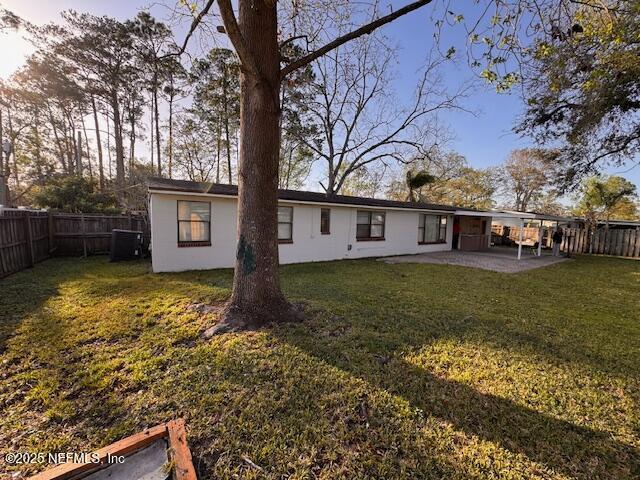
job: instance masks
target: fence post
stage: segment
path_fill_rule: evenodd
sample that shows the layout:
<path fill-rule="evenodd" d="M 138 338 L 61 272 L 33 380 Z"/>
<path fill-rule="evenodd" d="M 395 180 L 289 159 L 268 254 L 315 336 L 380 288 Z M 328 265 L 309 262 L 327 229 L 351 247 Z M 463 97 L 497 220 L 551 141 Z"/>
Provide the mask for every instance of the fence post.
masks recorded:
<path fill-rule="evenodd" d="M 9 269 L 7 266 L 5 261 L 3 239 L 3 228 L 1 228 L 4 222 L 0 222 L 0 277 L 2 277 L 9 274 Z M 2 209 L 0 209 L 0 218 L 2 215 Z"/>
<path fill-rule="evenodd" d="M 82 239 L 83 253 L 83 257 L 86 258 L 87 256 L 86 237 L 86 233 L 85 218 L 83 212 L 81 215 L 81 233 Z"/>
<path fill-rule="evenodd" d="M 25 235 L 27 247 L 29 264 L 32 268 L 34 266 L 35 262 L 34 250 L 33 243 L 33 239 L 31 223 L 31 216 L 29 212 L 26 212 L 25 216 L 23 217 L 25 222 Z"/>
<path fill-rule="evenodd" d="M 48 251 L 49 255 L 51 255 L 55 249 L 54 244 L 54 220 L 53 215 L 51 211 L 49 211 L 48 214 L 48 243 L 49 243 L 48 247 Z"/>

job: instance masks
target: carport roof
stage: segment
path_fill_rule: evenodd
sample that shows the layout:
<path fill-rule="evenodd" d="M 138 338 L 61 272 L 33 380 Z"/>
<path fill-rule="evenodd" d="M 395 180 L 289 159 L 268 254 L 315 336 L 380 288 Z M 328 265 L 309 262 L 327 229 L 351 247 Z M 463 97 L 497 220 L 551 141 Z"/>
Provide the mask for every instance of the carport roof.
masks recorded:
<path fill-rule="evenodd" d="M 525 212 L 506 210 L 485 210 L 463 209 L 456 209 L 455 213 L 456 215 L 501 218 L 533 219 L 538 220 L 543 220 L 567 222 L 572 221 L 573 217 L 564 217 L 560 216 L 536 213 L 537 212 Z"/>

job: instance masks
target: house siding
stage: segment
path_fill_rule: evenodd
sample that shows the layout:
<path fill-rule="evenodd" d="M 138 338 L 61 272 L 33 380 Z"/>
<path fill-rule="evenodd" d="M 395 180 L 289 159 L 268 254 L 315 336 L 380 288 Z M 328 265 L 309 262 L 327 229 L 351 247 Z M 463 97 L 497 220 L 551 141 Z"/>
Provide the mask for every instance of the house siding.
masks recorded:
<path fill-rule="evenodd" d="M 279 205 L 293 206 L 293 243 L 279 244 L 279 257 L 282 264 L 423 253 L 451 249 L 453 215 L 448 215 L 446 243 L 419 245 L 417 240 L 419 215 L 430 212 L 411 210 L 393 210 L 381 208 L 305 204 L 292 201 L 280 201 Z M 152 267 L 154 272 L 164 272 L 234 267 L 235 262 L 237 213 L 237 199 L 202 195 L 188 195 L 151 192 L 150 197 L 150 208 L 152 243 Z M 177 247 L 177 200 L 205 201 L 211 203 L 211 246 Z M 384 211 L 386 215 L 385 228 L 385 239 L 380 241 L 356 241 L 356 218 L 358 210 Z M 321 234 L 320 229 L 321 208 L 331 208 L 330 234 Z"/>

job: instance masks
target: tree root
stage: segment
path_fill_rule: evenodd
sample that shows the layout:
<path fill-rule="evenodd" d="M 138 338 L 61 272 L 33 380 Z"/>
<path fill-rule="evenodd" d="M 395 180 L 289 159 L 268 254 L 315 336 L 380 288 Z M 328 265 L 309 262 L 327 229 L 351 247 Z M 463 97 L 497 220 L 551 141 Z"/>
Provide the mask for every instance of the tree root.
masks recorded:
<path fill-rule="evenodd" d="M 202 338 L 209 339 L 214 336 L 227 333 L 256 330 L 270 325 L 284 323 L 295 323 L 304 321 L 306 317 L 304 310 L 304 305 L 300 303 L 292 303 L 282 300 L 273 304 L 259 308 L 253 306 L 249 307 L 241 307 L 229 302 L 221 311 L 220 319 L 217 324 L 205 330 L 202 334 Z"/>

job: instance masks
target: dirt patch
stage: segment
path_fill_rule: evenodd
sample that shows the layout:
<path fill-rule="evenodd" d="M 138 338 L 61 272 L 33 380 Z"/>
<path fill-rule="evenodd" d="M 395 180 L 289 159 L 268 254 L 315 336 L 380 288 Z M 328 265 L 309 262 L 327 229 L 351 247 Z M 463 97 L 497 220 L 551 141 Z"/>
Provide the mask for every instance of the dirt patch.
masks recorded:
<path fill-rule="evenodd" d="M 196 312 L 202 314 L 213 315 L 217 315 L 224 309 L 224 304 L 213 305 L 209 304 L 201 303 L 191 303 L 184 307 L 188 310 Z"/>

